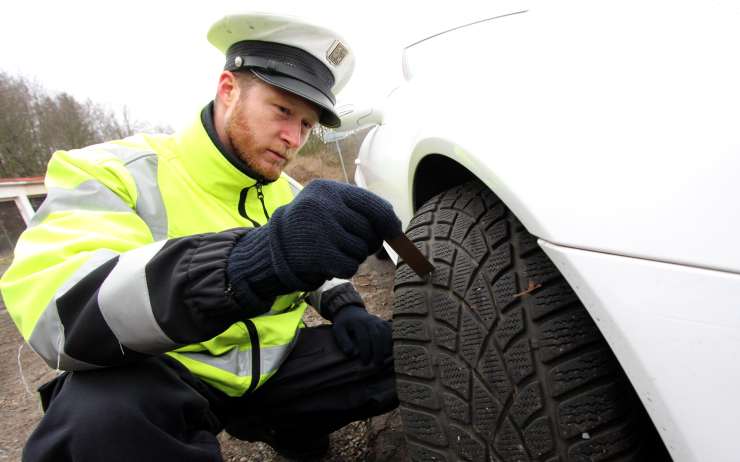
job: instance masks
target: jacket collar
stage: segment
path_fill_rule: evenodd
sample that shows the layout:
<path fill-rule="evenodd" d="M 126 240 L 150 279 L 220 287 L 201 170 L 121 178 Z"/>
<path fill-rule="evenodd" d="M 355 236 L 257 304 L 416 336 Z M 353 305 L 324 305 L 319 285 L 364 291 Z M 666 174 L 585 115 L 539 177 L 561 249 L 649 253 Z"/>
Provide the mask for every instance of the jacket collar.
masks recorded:
<path fill-rule="evenodd" d="M 201 188 L 218 197 L 228 200 L 233 200 L 243 188 L 255 185 L 258 181 L 256 174 L 250 175 L 251 171 L 246 165 L 232 153 L 228 153 L 216 136 L 212 121 L 212 102 L 203 109 L 200 117 L 189 126 L 175 135 L 178 147 L 176 156 L 179 162 L 189 175 Z M 207 127 L 211 128 L 211 135 Z"/>
<path fill-rule="evenodd" d="M 239 170 L 248 176 L 254 179 L 259 183 L 266 184 L 271 182 L 253 170 L 230 149 L 223 145 L 217 134 L 214 123 L 214 103 L 212 100 L 201 112 L 201 121 L 208 135 L 212 142 L 226 159 Z"/>

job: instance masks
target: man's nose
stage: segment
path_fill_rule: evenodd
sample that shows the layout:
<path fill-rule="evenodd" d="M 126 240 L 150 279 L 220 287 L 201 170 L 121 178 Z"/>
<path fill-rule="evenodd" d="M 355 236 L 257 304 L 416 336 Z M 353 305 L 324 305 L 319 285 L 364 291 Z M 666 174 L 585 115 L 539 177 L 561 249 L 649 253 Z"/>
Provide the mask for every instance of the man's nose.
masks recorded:
<path fill-rule="evenodd" d="M 287 123 L 283 128 L 282 132 L 281 132 L 283 140 L 288 146 L 290 148 L 294 149 L 299 147 L 301 142 L 302 128 L 300 123 Z"/>

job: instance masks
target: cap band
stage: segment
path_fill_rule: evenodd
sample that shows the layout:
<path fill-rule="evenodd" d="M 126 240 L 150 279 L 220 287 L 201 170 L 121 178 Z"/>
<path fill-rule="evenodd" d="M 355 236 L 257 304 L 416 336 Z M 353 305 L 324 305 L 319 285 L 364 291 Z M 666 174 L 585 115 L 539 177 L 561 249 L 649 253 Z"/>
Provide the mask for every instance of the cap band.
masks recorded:
<path fill-rule="evenodd" d="M 331 91 L 334 81 L 334 77 L 330 70 L 319 60 L 309 53 L 295 47 L 272 42 L 254 41 L 248 40 L 235 43 L 227 49 L 225 70 L 236 71 L 246 68 L 256 68 L 271 74 L 282 74 L 299 80 L 313 87 L 327 97 L 334 104 L 335 98 Z"/>

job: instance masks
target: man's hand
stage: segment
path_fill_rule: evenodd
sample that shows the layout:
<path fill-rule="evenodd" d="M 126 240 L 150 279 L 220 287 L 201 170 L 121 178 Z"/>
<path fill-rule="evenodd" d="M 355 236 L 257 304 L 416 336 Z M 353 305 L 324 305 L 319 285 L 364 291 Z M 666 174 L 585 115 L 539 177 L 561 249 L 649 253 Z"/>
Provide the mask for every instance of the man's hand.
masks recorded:
<path fill-rule="evenodd" d="M 242 304 L 264 308 L 276 295 L 299 291 L 313 290 L 332 277 L 348 278 L 354 275 L 362 262 L 381 247 L 382 241 L 394 238 L 402 233 L 401 223 L 388 202 L 372 193 L 355 186 L 326 180 L 315 180 L 303 189 L 291 203 L 276 210 L 266 226 L 251 230 L 236 243 L 229 258 L 227 272 L 237 298 Z"/>
<path fill-rule="evenodd" d="M 304 188 L 291 203 L 277 210 L 269 222 L 275 232 L 271 240 L 273 251 L 285 259 L 276 263 L 284 266 L 278 276 L 290 272 L 301 281 L 315 287 L 332 277 L 349 278 L 355 274 L 360 264 L 379 249 L 383 240 L 396 237 L 402 233 L 401 224 L 389 203 L 373 193 L 351 185 L 325 180 L 315 180 Z"/>
<path fill-rule="evenodd" d="M 338 345 L 345 354 L 351 357 L 358 355 L 364 364 L 368 364 L 372 360 L 376 366 L 382 365 L 384 359 L 391 354 L 392 344 L 390 323 L 369 313 L 363 307 L 349 305 L 340 309 L 334 317 L 333 324 L 333 332 Z"/>

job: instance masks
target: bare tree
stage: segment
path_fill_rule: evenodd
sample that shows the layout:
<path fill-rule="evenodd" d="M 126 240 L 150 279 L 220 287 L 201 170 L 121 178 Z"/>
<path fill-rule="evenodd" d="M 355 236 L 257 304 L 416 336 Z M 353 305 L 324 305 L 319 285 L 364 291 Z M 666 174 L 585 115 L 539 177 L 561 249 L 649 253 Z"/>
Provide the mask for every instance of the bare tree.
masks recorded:
<path fill-rule="evenodd" d="M 25 80 L 11 77 L 5 73 L 0 72 L 0 105 L 3 109 L 0 113 L 0 176 L 27 176 L 39 167 L 35 161 L 34 154 L 37 146 L 36 139 L 36 122 L 34 112 L 34 102 L 35 96 Z"/>
<path fill-rule="evenodd" d="M 125 106 L 120 117 L 113 111 L 90 100 L 80 102 L 67 93 L 50 94 L 40 86 L 22 77 L 14 77 L 0 71 L 0 129 L 0 177 L 42 176 L 50 155 L 56 150 L 78 148 L 108 140 L 124 138 L 140 131 L 171 133 L 172 129 L 167 126 L 155 126 L 135 121 L 132 117 Z"/>

